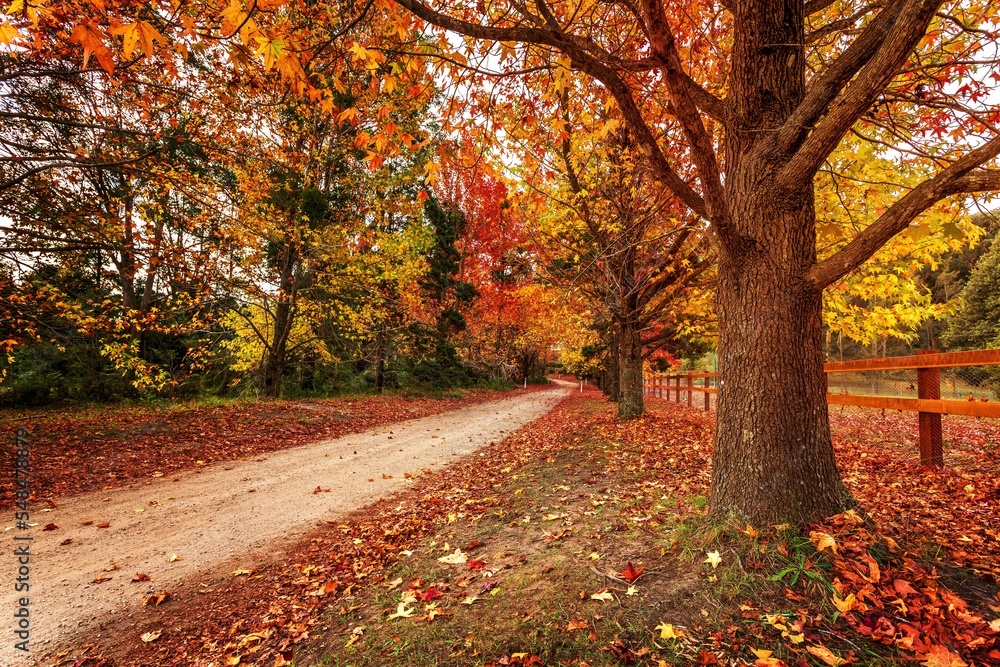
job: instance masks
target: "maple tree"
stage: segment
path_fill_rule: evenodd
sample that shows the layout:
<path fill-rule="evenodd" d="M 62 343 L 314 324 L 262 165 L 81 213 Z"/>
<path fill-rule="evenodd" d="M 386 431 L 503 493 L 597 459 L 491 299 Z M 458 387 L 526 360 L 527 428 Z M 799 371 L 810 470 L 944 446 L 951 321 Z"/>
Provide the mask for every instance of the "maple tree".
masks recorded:
<path fill-rule="evenodd" d="M 635 3 L 497 2 L 472 8 L 410 0 L 397 1 L 441 33 L 457 32 L 485 68 L 507 74 L 552 61 L 606 89 L 638 146 L 646 153 L 661 183 L 707 225 L 719 260 L 716 305 L 719 321 L 719 422 L 713 466 L 712 507 L 719 513 L 737 512 L 761 521 L 827 516 L 853 503 L 839 478 L 830 441 L 822 347 L 822 295 L 907 228 L 923 212 L 948 197 L 1000 190 L 1000 170 L 988 168 L 1000 150 L 1000 138 L 992 135 L 997 112 L 987 99 L 991 25 L 997 6 L 986 2 L 947 3 L 941 0 L 896 0 L 882 6 L 827 1 L 780 3 L 758 0 L 695 3 L 682 13 L 653 0 Z M 923 160 L 933 174 L 915 184 L 833 254 L 817 256 L 816 175 L 849 132 L 876 144 L 881 129 L 892 138 L 878 150 L 892 163 L 895 145 Z M 951 95 L 945 90 L 953 81 L 961 92 Z M 437 48 L 450 53 L 448 41 L 440 39 Z"/>
<path fill-rule="evenodd" d="M 532 154 L 524 156 L 521 167 L 526 190 L 541 197 L 525 197 L 534 209 L 538 253 L 545 259 L 548 276 L 566 288 L 583 291 L 607 313 L 608 368 L 603 386 L 619 407 L 619 416 L 626 419 L 643 414 L 643 361 L 663 346 L 675 343 L 683 335 L 680 320 L 708 320 L 705 303 L 713 257 L 695 221 L 685 216 L 672 199 L 651 177 L 649 166 L 625 132 L 615 132 L 616 123 L 601 112 L 608 105 L 605 96 L 587 94 L 554 76 L 554 93 L 531 100 L 532 113 L 551 113 L 561 121 L 546 137 L 544 127 L 531 128 L 534 136 L 521 141 Z"/>

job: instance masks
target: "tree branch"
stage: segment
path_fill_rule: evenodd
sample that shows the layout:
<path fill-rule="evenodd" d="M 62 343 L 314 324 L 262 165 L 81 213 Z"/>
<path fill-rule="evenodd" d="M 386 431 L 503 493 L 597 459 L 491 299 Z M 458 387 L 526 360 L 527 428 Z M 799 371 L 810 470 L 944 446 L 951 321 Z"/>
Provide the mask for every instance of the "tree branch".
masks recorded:
<path fill-rule="evenodd" d="M 825 9 L 834 4 L 835 0 L 808 0 L 804 5 L 804 16 L 809 16 L 815 13 L 817 13 Z"/>
<path fill-rule="evenodd" d="M 476 38 L 497 41 L 509 41 L 550 46 L 561 51 L 570 57 L 575 67 L 602 83 L 614 97 L 627 122 L 660 176 L 660 181 L 699 216 L 708 219 L 712 219 L 705 201 L 695 190 L 690 187 L 670 165 L 646 122 L 627 85 L 616 71 L 587 52 L 586 48 L 571 37 L 562 35 L 550 30 L 526 26 L 503 28 L 483 25 L 457 19 L 432 9 L 418 0 L 394 0 L 400 5 L 427 22 L 450 31 Z"/>
<path fill-rule="evenodd" d="M 935 176 L 914 188 L 895 203 L 882 215 L 833 256 L 813 266 L 808 275 L 809 279 L 817 289 L 823 289 L 864 263 L 897 234 L 906 229 L 913 219 L 939 201 L 957 194 L 990 191 L 1000 191 L 1000 170 L 985 170 L 972 172 L 976 168 L 1000 154 L 1000 137 L 996 137 L 950 165 Z"/>
<path fill-rule="evenodd" d="M 699 174 L 710 219 L 723 227 L 728 217 L 728 208 L 717 159 L 711 138 L 703 123 L 697 107 L 689 93 L 690 87 L 694 82 L 684 71 L 664 9 L 664 3 L 660 0 L 641 0 L 649 32 L 651 50 L 654 57 L 661 63 L 673 107 L 689 145 L 692 157 Z"/>
<path fill-rule="evenodd" d="M 625 82 L 612 70 L 602 63 L 581 53 L 573 53 L 572 56 L 580 55 L 581 59 L 573 58 L 573 65 L 602 83 L 614 97 L 622 114 L 635 136 L 637 143 L 641 146 L 657 173 L 662 184 L 672 192 L 686 205 L 701 217 L 712 220 L 711 215 L 704 199 L 685 182 L 670 165 L 658 144 Z"/>
<path fill-rule="evenodd" d="M 809 182 L 822 164 L 857 120 L 869 109 L 880 93 L 899 71 L 924 35 L 931 20 L 943 0 L 907 0 L 900 10 L 885 38 L 870 58 L 865 58 L 867 51 L 849 58 L 854 44 L 832 66 L 830 76 L 822 75 L 818 95 L 808 94 L 800 107 L 810 102 L 801 115 L 798 108 L 779 133 L 779 146 L 791 147 L 818 114 L 827 107 L 826 99 L 838 89 L 845 85 L 853 72 L 853 68 L 845 65 L 867 61 L 854 79 L 830 104 L 827 112 L 779 175 L 778 183 L 785 188 L 794 189 L 804 182 Z M 884 30 L 883 15 L 897 5 L 895 1 L 855 40 L 865 45 L 873 39 L 869 32 L 877 24 Z M 848 63 L 840 65 L 840 61 L 848 57 Z M 793 120 L 798 126 L 789 126 Z"/>
<path fill-rule="evenodd" d="M 844 86 L 857 72 L 871 60 L 887 37 L 906 0 L 892 0 L 838 58 L 812 79 L 806 95 L 776 134 L 777 149 L 783 153 L 790 153 L 822 115 Z"/>

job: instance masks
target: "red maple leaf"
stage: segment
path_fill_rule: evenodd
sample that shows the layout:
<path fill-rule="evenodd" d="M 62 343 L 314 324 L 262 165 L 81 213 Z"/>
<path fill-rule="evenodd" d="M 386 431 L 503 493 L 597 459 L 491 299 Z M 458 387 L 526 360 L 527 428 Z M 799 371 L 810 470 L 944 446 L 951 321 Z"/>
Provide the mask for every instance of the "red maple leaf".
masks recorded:
<path fill-rule="evenodd" d="M 434 587 L 431 587 L 419 595 L 420 600 L 424 602 L 430 602 L 443 596 L 443 594 Z"/>
<path fill-rule="evenodd" d="M 644 573 L 644 567 L 640 567 L 636 568 L 631 562 L 628 562 L 625 568 L 619 572 L 627 583 L 631 584 L 639 578 Z"/>

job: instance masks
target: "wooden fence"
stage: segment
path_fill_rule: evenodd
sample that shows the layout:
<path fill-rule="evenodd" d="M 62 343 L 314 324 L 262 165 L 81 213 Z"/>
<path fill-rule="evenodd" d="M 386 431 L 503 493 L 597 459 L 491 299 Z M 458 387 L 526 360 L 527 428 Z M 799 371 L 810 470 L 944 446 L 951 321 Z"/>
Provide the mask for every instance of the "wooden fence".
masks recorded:
<path fill-rule="evenodd" d="M 827 393 L 828 404 L 855 406 L 917 412 L 918 416 L 921 463 L 930 466 L 943 466 L 941 415 L 949 415 L 1000 418 L 1000 402 L 979 400 L 942 400 L 940 388 L 940 368 L 1000 365 L 1000 349 L 945 353 L 940 353 L 932 350 L 920 351 L 918 355 L 825 363 L 825 370 L 828 374 L 894 370 L 917 370 L 917 398 L 881 396 L 841 393 Z M 682 393 L 689 408 L 694 406 L 694 394 L 702 393 L 704 409 L 710 410 L 713 403 L 712 396 L 718 393 L 718 373 L 676 373 L 647 376 L 644 380 L 644 394 L 675 401 L 682 404 Z"/>

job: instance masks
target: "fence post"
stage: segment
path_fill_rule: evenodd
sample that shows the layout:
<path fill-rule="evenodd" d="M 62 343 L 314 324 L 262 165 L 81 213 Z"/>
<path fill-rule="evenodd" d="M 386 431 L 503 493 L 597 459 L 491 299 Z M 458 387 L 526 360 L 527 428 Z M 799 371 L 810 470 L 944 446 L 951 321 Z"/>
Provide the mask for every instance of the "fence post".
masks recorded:
<path fill-rule="evenodd" d="M 711 407 L 710 406 L 710 393 L 705 390 L 704 395 L 705 411 L 710 411 Z M 707 390 L 710 386 L 711 380 L 707 376 L 704 380 L 704 385 Z"/>
<path fill-rule="evenodd" d="M 941 413 L 918 412 L 919 428 L 920 458 L 921 464 L 926 466 L 939 467 L 943 466 L 943 443 Z M 917 375 L 918 383 L 918 399 L 940 400 L 940 370 L 936 368 L 918 368 Z M 917 355 L 936 354 L 937 350 L 918 350 Z"/>
<path fill-rule="evenodd" d="M 692 408 L 693 400 L 693 393 L 694 379 L 689 375 L 687 379 L 688 390 L 687 393 L 687 406 Z"/>

